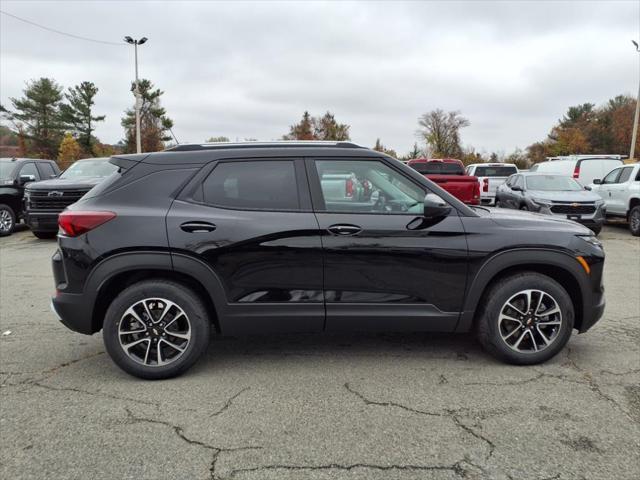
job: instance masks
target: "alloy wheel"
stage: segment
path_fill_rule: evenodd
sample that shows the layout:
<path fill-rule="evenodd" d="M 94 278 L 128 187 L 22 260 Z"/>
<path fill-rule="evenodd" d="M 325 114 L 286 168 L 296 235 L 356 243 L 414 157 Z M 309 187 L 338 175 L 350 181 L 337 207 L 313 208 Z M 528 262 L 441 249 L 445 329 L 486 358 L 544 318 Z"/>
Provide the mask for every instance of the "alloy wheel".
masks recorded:
<path fill-rule="evenodd" d="M 634 209 L 631 214 L 630 221 L 630 227 L 631 231 L 636 231 L 640 230 L 640 210 Z"/>
<path fill-rule="evenodd" d="M 13 220 L 11 215 L 9 211 L 5 209 L 1 209 L 3 210 L 0 210 L 0 231 L 3 232 L 9 232 L 11 229 L 13 224 Z"/>
<path fill-rule="evenodd" d="M 563 322 L 562 313 L 556 300 L 549 294 L 543 291 L 531 289 L 520 291 L 507 300 L 501 309 L 498 321 L 498 326 L 501 338 L 508 347 L 520 353 L 534 353 L 544 350 L 554 343 L 558 336 Z"/>
<path fill-rule="evenodd" d="M 187 349 L 191 340 L 191 325 L 188 317 L 182 308 L 175 303 L 163 298 L 146 298 L 135 303 L 128 308 L 122 316 L 118 325 L 118 338 L 121 347 L 128 357 L 140 364 L 151 367 L 164 366 L 174 362 L 182 356 Z"/>

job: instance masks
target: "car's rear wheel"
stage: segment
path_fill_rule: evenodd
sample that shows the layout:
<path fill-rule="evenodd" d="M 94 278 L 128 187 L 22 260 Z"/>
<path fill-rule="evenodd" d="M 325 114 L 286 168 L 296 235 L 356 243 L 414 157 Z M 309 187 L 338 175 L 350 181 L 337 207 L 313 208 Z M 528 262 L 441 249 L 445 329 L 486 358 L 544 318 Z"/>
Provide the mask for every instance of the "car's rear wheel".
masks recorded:
<path fill-rule="evenodd" d="M 56 238 L 57 234 L 57 232 L 42 231 L 32 231 L 33 234 L 39 239 L 51 239 Z"/>
<path fill-rule="evenodd" d="M 571 299 L 565 289 L 553 279 L 535 272 L 526 272 L 503 278 L 493 285 L 484 297 L 486 301 L 477 319 L 477 332 L 480 343 L 489 353 L 508 363 L 524 365 L 541 363 L 547 361 L 561 351 L 571 336 L 574 320 L 574 309 Z"/>
<path fill-rule="evenodd" d="M 16 217 L 15 213 L 11 207 L 5 204 L 0 204 L 0 236 L 5 236 L 10 235 L 13 231 L 15 227 Z"/>
<path fill-rule="evenodd" d="M 629 230 L 633 236 L 640 236 L 640 204 L 631 209 L 629 216 Z"/>
<path fill-rule="evenodd" d="M 103 329 L 103 337 L 107 351 L 116 364 L 129 374 L 146 379 L 162 379 L 179 375 L 191 367 L 206 350 L 209 341 L 210 323 L 206 309 L 201 299 L 193 291 L 178 283 L 161 280 L 141 281 L 129 287 L 113 300 L 106 313 Z"/>

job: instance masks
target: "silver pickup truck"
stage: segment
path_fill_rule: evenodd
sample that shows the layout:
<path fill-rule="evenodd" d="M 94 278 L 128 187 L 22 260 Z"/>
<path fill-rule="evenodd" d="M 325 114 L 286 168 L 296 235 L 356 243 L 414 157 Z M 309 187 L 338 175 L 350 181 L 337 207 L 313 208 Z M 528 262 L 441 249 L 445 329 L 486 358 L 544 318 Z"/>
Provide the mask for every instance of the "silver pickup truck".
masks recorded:
<path fill-rule="evenodd" d="M 640 163 L 637 162 L 633 164 L 623 165 L 612 170 L 602 179 L 595 179 L 593 184 L 589 186 L 594 192 L 598 193 L 605 202 L 607 217 L 617 217 L 626 218 L 629 224 L 629 228 L 633 236 L 640 236 Z"/>
<path fill-rule="evenodd" d="M 501 163 L 482 163 L 467 165 L 466 174 L 477 177 L 480 185 L 480 201 L 481 205 L 494 205 L 496 197 L 496 190 L 498 186 L 504 183 L 509 176 L 518 173 L 517 167 L 513 164 Z"/>

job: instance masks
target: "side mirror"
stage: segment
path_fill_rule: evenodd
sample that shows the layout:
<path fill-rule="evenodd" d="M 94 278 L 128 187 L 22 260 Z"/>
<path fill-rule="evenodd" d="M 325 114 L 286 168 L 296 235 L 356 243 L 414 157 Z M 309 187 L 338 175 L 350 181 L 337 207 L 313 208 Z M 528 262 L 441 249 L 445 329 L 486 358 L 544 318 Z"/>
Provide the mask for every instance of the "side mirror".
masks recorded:
<path fill-rule="evenodd" d="M 522 187 L 518 185 L 515 185 L 510 188 L 514 191 L 518 191 L 522 192 L 523 190 L 523 188 Z"/>
<path fill-rule="evenodd" d="M 602 184 L 602 180 L 600 179 L 594 179 L 593 182 L 593 184 L 599 185 Z"/>
<path fill-rule="evenodd" d="M 36 181 L 36 177 L 33 175 L 21 175 L 19 178 L 19 184 L 22 185 L 23 185 L 30 182 L 34 182 Z"/>
<path fill-rule="evenodd" d="M 593 188 L 589 186 L 585 186 L 584 189 L 588 191 L 591 191 L 592 189 Z"/>
<path fill-rule="evenodd" d="M 429 219 L 441 218 L 447 216 L 450 212 L 452 208 L 438 196 L 430 193 L 425 196 L 424 201 L 424 206 L 423 217 Z"/>
<path fill-rule="evenodd" d="M 54 179 L 58 177 L 58 175 L 57 174 L 53 174 L 49 176 L 50 179 Z"/>

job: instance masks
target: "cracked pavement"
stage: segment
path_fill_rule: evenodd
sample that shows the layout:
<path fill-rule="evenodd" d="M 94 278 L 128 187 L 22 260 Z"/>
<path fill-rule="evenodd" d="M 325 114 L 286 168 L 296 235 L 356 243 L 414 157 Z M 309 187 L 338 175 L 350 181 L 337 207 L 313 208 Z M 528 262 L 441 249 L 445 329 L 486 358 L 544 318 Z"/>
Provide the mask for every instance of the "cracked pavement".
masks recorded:
<path fill-rule="evenodd" d="M 11 335 L 0 335 L 0 479 L 76 478 L 245 480 L 254 479 L 535 479 L 640 479 L 640 242 L 622 226 L 609 225 L 601 235 L 608 256 L 605 273 L 607 307 L 604 319 L 585 335 L 573 335 L 566 350 L 546 364 L 527 368 L 503 365 L 482 352 L 471 336 L 421 334 L 297 335 L 239 338 L 213 338 L 206 356 L 184 376 L 167 381 L 140 381 L 121 372 L 105 354 L 100 333 L 91 338 L 68 331 L 48 309 L 53 286 L 49 263 L 56 242 L 38 240 L 25 230 L 0 240 L 0 333 L 10 330 Z"/>

